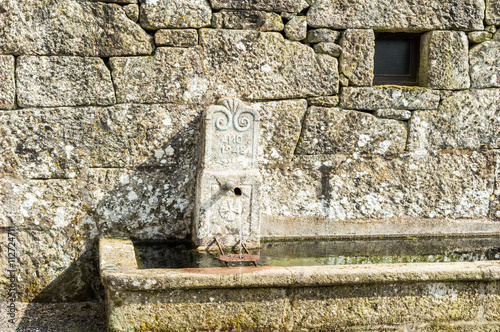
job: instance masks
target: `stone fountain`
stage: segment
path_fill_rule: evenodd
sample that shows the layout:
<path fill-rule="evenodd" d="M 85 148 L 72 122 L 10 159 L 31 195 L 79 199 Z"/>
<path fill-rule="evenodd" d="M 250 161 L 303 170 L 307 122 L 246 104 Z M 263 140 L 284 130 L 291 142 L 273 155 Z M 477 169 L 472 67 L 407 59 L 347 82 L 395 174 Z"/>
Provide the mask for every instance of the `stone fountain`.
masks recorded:
<path fill-rule="evenodd" d="M 262 181 L 258 167 L 257 154 L 259 138 L 259 116 L 258 112 L 238 99 L 225 98 L 220 100 L 218 104 L 210 107 L 203 113 L 203 136 L 201 154 L 201 161 L 197 179 L 196 198 L 192 237 L 194 243 L 200 249 L 213 248 L 216 237 L 223 246 L 233 246 L 242 240 L 248 247 L 258 247 L 260 236 L 260 189 Z"/>
<path fill-rule="evenodd" d="M 412 330 L 416 327 L 426 330 L 452 329 L 457 323 L 470 328 L 499 316 L 500 266 L 497 261 L 474 261 L 445 263 L 379 264 L 332 266 L 252 266 L 193 268 L 142 268 L 137 255 L 138 247 L 131 240 L 101 239 L 99 243 L 101 280 L 105 288 L 109 331 L 224 331 L 228 330 L 265 331 L 327 330 L 340 331 L 349 326 L 363 326 L 370 330 Z M 198 172 L 192 238 L 197 250 L 216 249 L 217 240 L 225 247 L 233 247 L 243 240 L 249 247 L 259 247 L 260 227 L 259 207 L 261 180 L 257 162 L 257 150 L 259 139 L 259 114 L 254 108 L 236 99 L 222 99 L 218 104 L 208 108 L 203 115 L 203 140 L 201 145 L 201 162 Z"/>

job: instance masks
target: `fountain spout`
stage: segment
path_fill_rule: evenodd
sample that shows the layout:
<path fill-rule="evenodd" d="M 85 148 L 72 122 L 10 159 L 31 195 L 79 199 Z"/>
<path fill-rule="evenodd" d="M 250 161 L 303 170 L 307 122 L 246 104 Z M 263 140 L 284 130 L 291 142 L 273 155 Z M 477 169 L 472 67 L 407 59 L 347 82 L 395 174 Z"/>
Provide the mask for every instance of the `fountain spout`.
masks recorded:
<path fill-rule="evenodd" d="M 201 163 L 198 170 L 196 192 L 196 204 L 194 214 L 192 238 L 198 249 L 218 249 L 213 238 L 217 238 L 224 247 L 232 247 L 242 241 L 249 247 L 258 247 L 260 243 L 260 188 L 262 182 L 257 160 L 257 152 L 259 137 L 259 116 L 258 112 L 238 99 L 224 98 L 215 105 L 209 107 L 203 114 Z"/>

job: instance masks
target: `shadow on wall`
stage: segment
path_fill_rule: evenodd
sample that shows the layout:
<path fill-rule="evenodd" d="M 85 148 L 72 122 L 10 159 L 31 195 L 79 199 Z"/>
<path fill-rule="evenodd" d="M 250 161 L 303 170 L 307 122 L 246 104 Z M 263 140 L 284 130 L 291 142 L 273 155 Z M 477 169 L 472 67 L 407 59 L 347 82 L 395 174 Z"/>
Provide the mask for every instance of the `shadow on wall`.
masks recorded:
<path fill-rule="evenodd" d="M 172 121 L 174 129 L 166 134 L 148 132 L 148 128 L 141 127 L 142 146 L 133 147 L 136 137 L 126 141 L 117 128 L 101 128 L 100 138 L 90 137 L 93 142 L 75 141 L 75 145 L 95 146 L 104 150 L 97 154 L 111 155 L 115 151 L 122 154 L 120 161 L 100 162 L 99 167 L 78 167 L 76 182 L 77 190 L 75 196 L 60 196 L 64 200 L 80 199 L 77 203 L 75 218 L 64 228 L 54 228 L 53 216 L 45 212 L 48 226 L 42 220 L 40 226 L 22 227 L 17 242 L 23 247 L 18 264 L 21 269 L 18 282 L 19 286 L 26 289 L 19 289 L 19 299 L 45 303 L 103 300 L 102 286 L 99 279 L 97 240 L 102 237 L 153 239 L 185 238 L 190 235 L 191 217 L 194 201 L 196 172 L 198 164 L 198 136 L 201 111 L 190 107 L 191 118 L 181 120 L 183 108 L 171 103 L 156 107 L 164 111 L 161 115 L 149 120 L 156 130 L 164 125 L 161 120 Z M 18 158 L 36 160 L 36 156 L 30 156 L 32 149 L 17 149 L 26 153 Z M 56 275 L 64 266 L 68 267 L 48 284 L 45 283 Z M 144 124 L 139 121 L 128 125 L 139 127 Z M 71 179 L 63 180 L 65 186 L 71 186 Z M 114 136 L 112 143 L 104 137 Z M 68 165 L 74 164 L 75 160 L 67 160 Z M 126 148 L 129 155 L 123 156 Z M 74 257 L 79 257 L 67 266 Z M 118 105 L 118 112 L 124 110 Z M 155 107 L 150 104 L 143 107 Z M 53 208 L 59 206 L 56 201 Z"/>

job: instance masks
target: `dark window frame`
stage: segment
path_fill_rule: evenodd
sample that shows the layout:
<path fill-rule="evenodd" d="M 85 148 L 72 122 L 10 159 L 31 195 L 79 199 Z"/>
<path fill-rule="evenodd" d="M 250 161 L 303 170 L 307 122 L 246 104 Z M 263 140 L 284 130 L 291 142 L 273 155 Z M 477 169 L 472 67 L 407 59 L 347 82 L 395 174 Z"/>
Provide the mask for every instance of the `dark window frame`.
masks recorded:
<path fill-rule="evenodd" d="M 385 39 L 410 40 L 410 49 L 409 53 L 410 57 L 409 62 L 410 75 L 397 75 L 375 74 L 374 75 L 373 85 L 393 85 L 414 86 L 418 86 L 418 76 L 420 57 L 420 42 L 421 34 L 415 33 L 384 33 L 375 33 L 375 44 L 377 40 Z"/>

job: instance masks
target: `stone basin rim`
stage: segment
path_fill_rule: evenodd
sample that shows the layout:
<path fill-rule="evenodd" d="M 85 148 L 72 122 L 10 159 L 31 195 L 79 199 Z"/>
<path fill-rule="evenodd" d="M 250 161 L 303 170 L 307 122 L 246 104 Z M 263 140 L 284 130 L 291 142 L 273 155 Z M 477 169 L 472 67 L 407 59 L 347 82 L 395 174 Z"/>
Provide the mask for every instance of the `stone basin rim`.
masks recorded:
<path fill-rule="evenodd" d="M 230 267 L 167 269 L 138 269 L 132 240 L 101 239 L 99 245 L 101 282 L 107 287 L 113 290 L 146 291 L 158 291 L 176 289 L 203 289 L 220 288 L 313 287 L 340 285 L 381 284 L 406 283 L 422 283 L 456 281 L 491 281 L 500 280 L 500 261 L 463 262 L 441 263 L 407 263 L 329 266 L 303 266 L 281 267 L 268 266 L 258 267 Z"/>

